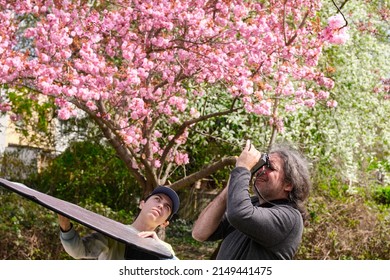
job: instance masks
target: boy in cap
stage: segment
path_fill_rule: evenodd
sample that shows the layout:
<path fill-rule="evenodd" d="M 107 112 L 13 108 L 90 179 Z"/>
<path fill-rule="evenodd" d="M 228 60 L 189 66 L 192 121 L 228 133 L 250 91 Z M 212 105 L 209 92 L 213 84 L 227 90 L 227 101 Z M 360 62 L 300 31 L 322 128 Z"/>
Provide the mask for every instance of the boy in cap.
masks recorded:
<path fill-rule="evenodd" d="M 75 259 L 100 259 L 104 260 L 115 259 L 144 259 L 149 257 L 142 252 L 126 246 L 125 244 L 112 239 L 100 233 L 96 232 L 81 238 L 74 228 L 69 219 L 61 215 L 58 215 L 60 228 L 60 236 L 61 242 L 66 252 Z M 172 259 L 177 259 L 171 245 L 159 239 L 155 231 L 159 226 L 164 228 L 169 225 L 169 221 L 172 217 L 178 211 L 180 202 L 178 195 L 173 189 L 165 186 L 159 186 L 146 198 L 139 203 L 140 212 L 133 222 L 129 227 L 136 234 L 144 238 L 152 238 L 157 240 L 169 249 L 172 254 Z M 152 260 L 155 257 L 150 256 Z"/>

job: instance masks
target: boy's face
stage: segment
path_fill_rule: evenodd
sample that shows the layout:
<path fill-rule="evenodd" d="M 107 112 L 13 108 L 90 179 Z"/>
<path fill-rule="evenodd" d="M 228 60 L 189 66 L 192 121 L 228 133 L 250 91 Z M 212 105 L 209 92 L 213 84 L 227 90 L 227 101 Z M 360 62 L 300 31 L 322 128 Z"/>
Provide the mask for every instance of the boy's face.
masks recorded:
<path fill-rule="evenodd" d="M 168 222 L 167 220 L 172 212 L 172 200 L 166 195 L 161 193 L 159 194 L 155 194 L 150 197 L 145 201 L 141 201 L 140 205 L 141 211 L 140 216 L 144 219 L 146 219 L 145 222 L 154 223 L 157 225 L 155 226 L 163 225 Z"/>

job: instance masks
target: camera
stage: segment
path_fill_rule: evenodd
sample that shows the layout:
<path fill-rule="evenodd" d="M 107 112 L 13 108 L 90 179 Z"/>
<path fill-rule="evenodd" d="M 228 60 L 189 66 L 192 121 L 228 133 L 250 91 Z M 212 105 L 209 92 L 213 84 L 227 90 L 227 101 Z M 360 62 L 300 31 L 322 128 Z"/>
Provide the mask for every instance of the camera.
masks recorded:
<path fill-rule="evenodd" d="M 264 153 L 265 154 L 262 154 L 259 160 L 256 164 L 251 170 L 252 177 L 260 168 L 262 168 L 265 164 L 268 168 L 270 166 L 269 159 L 269 158 L 268 154 Z"/>

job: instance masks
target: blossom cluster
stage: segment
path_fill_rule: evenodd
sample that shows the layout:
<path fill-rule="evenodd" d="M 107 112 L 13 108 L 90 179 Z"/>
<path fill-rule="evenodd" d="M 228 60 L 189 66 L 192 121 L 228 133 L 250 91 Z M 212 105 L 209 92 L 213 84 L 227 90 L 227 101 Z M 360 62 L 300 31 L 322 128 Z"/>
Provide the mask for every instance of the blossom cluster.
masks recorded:
<path fill-rule="evenodd" d="M 341 14 L 336 14 L 338 15 L 333 16 L 328 19 L 328 27 L 323 30 L 322 35 L 324 40 L 332 44 L 344 44 L 347 42 L 349 38 L 347 24 L 345 20 Z"/>

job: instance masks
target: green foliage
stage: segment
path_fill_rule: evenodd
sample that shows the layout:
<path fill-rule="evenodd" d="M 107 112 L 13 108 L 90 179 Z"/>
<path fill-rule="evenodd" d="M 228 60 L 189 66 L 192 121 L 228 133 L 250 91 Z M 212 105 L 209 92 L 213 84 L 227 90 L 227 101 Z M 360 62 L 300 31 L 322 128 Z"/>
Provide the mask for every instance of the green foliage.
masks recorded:
<path fill-rule="evenodd" d="M 382 204 L 389 205 L 390 207 L 390 186 L 383 186 L 376 188 L 374 191 L 374 198 L 377 202 Z"/>
<path fill-rule="evenodd" d="M 131 224 L 136 215 L 137 210 L 136 209 L 130 210 L 126 210 L 122 209 L 117 211 L 115 211 L 111 208 L 103 204 L 92 200 L 92 199 L 88 198 L 85 202 L 80 204 L 80 206 L 86 209 L 104 216 L 122 223 L 125 224 Z"/>
<path fill-rule="evenodd" d="M 338 259 L 371 260 L 378 259 L 388 259 L 390 252 L 390 221 L 388 218 L 390 214 L 390 208 L 381 208 L 369 202 L 369 198 L 362 194 L 351 194 L 346 190 L 339 190 L 339 194 L 337 198 L 323 190 L 316 190 L 309 200 L 308 205 L 308 209 L 311 215 L 310 224 L 304 229 L 303 240 L 295 259 L 313 259 L 311 260 Z"/>
<path fill-rule="evenodd" d="M 108 146 L 91 142 L 74 142 L 60 155 L 53 160 L 48 168 L 30 180 L 29 185 L 38 190 L 74 203 L 82 203 L 86 201 L 93 201 L 102 203 L 116 210 L 123 209 L 131 210 L 137 207 L 139 199 L 141 195 L 141 191 L 134 182 L 124 164 L 119 158 L 117 158 L 113 149 Z"/>
<path fill-rule="evenodd" d="M 45 144 L 47 148 L 54 147 L 53 120 L 55 109 L 53 99 L 48 97 L 38 99 L 38 98 L 34 96 L 34 92 L 30 89 L 26 88 L 20 88 L 16 90 L 6 89 L 9 100 L 12 105 L 12 110 L 16 117 L 17 121 L 14 122 L 16 131 L 20 133 L 29 143 L 39 146 L 40 145 Z"/>
<path fill-rule="evenodd" d="M 328 176 L 328 180 L 334 180 L 349 188 L 363 185 L 369 187 L 375 179 L 375 172 L 390 172 L 386 167 L 390 161 L 390 127 L 388 123 L 388 113 L 390 109 L 390 102 L 384 98 L 383 93 L 377 91 L 383 78 L 388 78 L 390 71 L 390 43 L 382 32 L 387 23 L 380 18 L 380 11 L 383 7 L 383 1 L 348 1 L 343 7 L 342 11 L 348 22 L 350 39 L 345 45 L 325 47 L 321 58 L 320 65 L 335 82 L 335 86 L 330 96 L 338 102 L 338 106 L 334 109 L 318 106 L 311 110 L 307 109 L 285 115 L 285 134 L 279 136 L 298 144 L 312 162 L 315 170 L 318 165 L 325 167 L 318 172 L 327 172 L 326 167 L 334 169 L 335 173 Z M 333 2 L 325 2 L 320 15 L 324 25 L 327 18 L 337 13 Z"/>
<path fill-rule="evenodd" d="M 209 164 L 215 162 L 224 157 L 238 155 L 240 154 L 245 144 L 245 139 L 251 139 L 254 144 L 260 149 L 265 150 L 268 144 L 270 128 L 266 123 L 268 118 L 247 114 L 241 108 L 233 113 L 212 118 L 190 127 L 188 139 L 192 139 L 186 145 L 186 150 L 190 158 L 190 162 L 186 167 L 186 173 L 190 174 L 203 168 Z M 190 100 L 190 106 L 195 108 L 204 115 L 212 114 L 219 111 L 226 111 L 232 107 L 233 101 L 230 95 L 221 88 L 211 88 L 207 91 L 211 94 L 205 95 L 201 100 L 194 103 Z M 223 187 L 229 175 L 230 168 L 226 168 L 217 172 L 208 178 L 214 181 L 216 187 Z M 186 174 L 183 172 L 177 174 L 171 179 L 180 178 Z M 235 107 L 238 108 L 242 105 L 236 104 Z"/>
<path fill-rule="evenodd" d="M 0 188 L 0 234 L 2 238 L 0 240 L 0 259 L 57 259 L 66 258 L 66 254 L 63 250 L 59 238 L 58 226 L 56 222 L 56 214 L 44 208 L 13 193 L 11 193 Z"/>
<path fill-rule="evenodd" d="M 166 228 L 166 234 L 167 236 L 166 241 L 172 245 L 175 251 L 177 257 L 182 260 L 205 259 L 210 259 L 213 253 L 216 249 L 218 244 L 217 242 L 206 242 L 202 243 L 197 241 L 192 238 L 192 231 L 193 223 L 182 219 L 176 219 L 170 223 L 169 227 Z"/>

